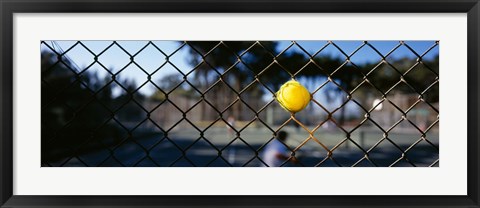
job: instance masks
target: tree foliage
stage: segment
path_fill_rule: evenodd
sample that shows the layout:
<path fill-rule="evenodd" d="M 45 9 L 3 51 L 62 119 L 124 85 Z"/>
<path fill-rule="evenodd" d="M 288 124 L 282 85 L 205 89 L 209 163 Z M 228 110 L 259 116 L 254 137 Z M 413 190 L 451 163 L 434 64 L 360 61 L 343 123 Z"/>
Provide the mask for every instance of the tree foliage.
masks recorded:
<path fill-rule="evenodd" d="M 311 58 L 305 54 L 297 51 L 288 51 L 282 54 L 277 47 L 279 42 L 269 41 L 256 42 L 240 41 L 213 42 L 205 41 L 188 42 L 190 55 L 189 62 L 195 66 L 199 66 L 195 74 L 198 80 L 204 80 L 200 88 L 205 89 L 220 78 L 225 81 L 234 80 L 232 85 L 235 90 L 240 90 L 256 79 L 266 86 L 268 90 L 262 90 L 263 93 L 275 92 L 282 84 L 290 79 L 293 75 L 298 79 L 308 80 L 308 84 L 314 86 L 320 85 L 319 78 L 330 78 L 340 86 L 328 88 L 329 91 L 336 92 L 344 91 L 350 93 L 361 84 L 365 86 L 357 89 L 354 93 L 361 94 L 364 99 L 370 92 L 378 90 L 382 93 L 424 93 L 424 99 L 429 102 L 438 102 L 438 84 L 431 85 L 437 78 L 439 61 L 438 56 L 433 60 L 424 60 L 420 62 L 412 58 L 394 59 L 388 59 L 388 63 L 370 63 L 356 64 L 348 61 L 344 58 L 328 56 L 318 56 Z M 335 100 L 331 97 L 336 93 L 327 93 L 329 100 Z M 402 83 L 396 84 L 402 79 Z M 365 102 L 360 99 L 360 103 Z"/>
<path fill-rule="evenodd" d="M 102 77 L 88 70 L 82 72 L 75 68 L 74 64 L 64 57 L 57 56 L 55 53 L 44 51 L 41 54 L 41 73 L 42 85 L 41 89 L 42 121 L 42 159 L 44 163 L 65 157 L 72 157 L 78 153 L 89 151 L 106 146 L 112 146 L 121 139 L 119 134 L 121 130 L 119 125 L 114 125 L 109 121 L 112 117 L 112 112 L 120 120 L 135 120 L 142 109 L 128 104 L 133 98 L 141 102 L 145 97 L 140 93 L 135 93 L 137 88 L 133 82 L 126 80 L 119 81 L 123 88 L 118 87 L 109 76 Z M 114 97 L 114 85 L 121 92 Z"/>

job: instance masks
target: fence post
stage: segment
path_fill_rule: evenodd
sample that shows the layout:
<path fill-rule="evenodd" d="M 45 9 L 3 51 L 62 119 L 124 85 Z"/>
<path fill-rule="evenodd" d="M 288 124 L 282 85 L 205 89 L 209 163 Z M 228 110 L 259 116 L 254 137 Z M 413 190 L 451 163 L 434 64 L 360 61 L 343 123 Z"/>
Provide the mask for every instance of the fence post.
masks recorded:
<path fill-rule="evenodd" d="M 360 145 L 363 147 L 361 148 L 365 147 L 365 131 L 361 130 L 360 131 Z"/>
<path fill-rule="evenodd" d="M 273 106 L 269 108 L 267 108 L 267 124 L 270 125 L 274 125 L 273 123 L 273 119 L 275 118 L 273 118 L 274 114 L 273 109 L 274 111 Z"/>

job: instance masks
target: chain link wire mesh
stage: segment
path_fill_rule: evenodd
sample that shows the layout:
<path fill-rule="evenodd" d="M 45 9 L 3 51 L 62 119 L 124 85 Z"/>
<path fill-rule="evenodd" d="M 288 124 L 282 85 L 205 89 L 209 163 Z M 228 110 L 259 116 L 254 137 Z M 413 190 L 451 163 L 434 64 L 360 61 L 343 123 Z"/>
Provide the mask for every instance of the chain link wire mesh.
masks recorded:
<path fill-rule="evenodd" d="M 399 40 L 389 52 L 383 53 L 368 41 L 364 41 L 351 52 L 345 50 L 335 41 L 326 41 L 314 52 L 308 50 L 300 42 L 292 41 L 282 51 L 273 51 L 269 41 L 242 42 L 240 51 L 238 41 L 199 42 L 181 41 L 176 48 L 167 50 L 155 41 L 148 41 L 135 51 L 129 50 L 119 41 L 113 41 L 96 51 L 83 41 L 76 41 L 67 48 L 62 48 L 54 41 L 42 41 L 41 46 L 46 52 L 42 54 L 42 166 L 248 166 L 269 166 L 262 157 L 262 151 L 284 130 L 298 138 L 294 144 L 281 141 L 290 153 L 280 166 L 290 166 L 292 161 L 299 166 L 439 166 L 438 139 L 431 134 L 438 134 L 439 115 L 438 96 L 439 77 L 438 66 L 431 66 L 424 59 L 425 55 L 438 48 L 439 42 L 435 40 L 422 54 L 416 51 L 406 42 Z M 280 84 L 290 79 L 305 80 L 304 77 L 317 75 L 324 77 L 322 81 L 312 81 L 313 85 L 309 87 L 312 98 L 308 108 L 321 109 L 321 116 L 308 111 L 291 114 L 279 107 L 274 95 Z M 78 66 L 69 55 L 73 50 L 81 50 L 91 58 L 92 62 L 84 67 Z M 341 54 L 341 62 L 336 65 L 321 61 L 326 48 L 335 49 Z M 361 50 L 371 50 L 380 59 L 375 63 L 358 65 L 355 60 L 362 57 Z M 133 67 L 144 79 L 141 84 L 124 83 L 121 78 Z M 398 50 L 406 50 L 415 57 L 414 62 L 398 61 L 389 58 Z M 319 98 L 326 88 L 335 89 L 333 97 L 339 104 L 333 107 Z M 193 67 L 178 66 L 179 51 L 188 49 Z M 104 63 L 109 52 L 117 50 L 115 59 L 124 66 L 115 70 Z M 352 108 L 346 106 L 355 106 L 362 116 L 345 125 L 345 112 Z M 177 78 L 170 82 L 162 82 L 158 80 L 160 72 L 166 68 L 175 72 Z M 158 67 L 146 67 L 141 60 L 145 53 L 157 57 Z M 302 64 L 294 67 L 290 62 L 297 57 L 288 54 L 293 47 L 301 56 Z M 101 79 L 88 75 L 94 68 L 107 75 Z M 154 92 L 147 100 L 141 91 L 149 86 Z M 268 61 L 261 64 L 251 64 L 255 56 Z M 382 157 L 383 146 L 389 146 L 388 160 Z M 402 96 L 396 91 L 400 88 L 409 91 L 408 96 Z M 220 140 L 211 134 L 226 134 L 230 136 Z M 234 59 L 224 60 L 220 59 L 225 52 Z M 423 82 L 411 83 L 414 76 L 420 77 Z M 378 132 L 368 136 L 369 131 L 362 130 L 367 127 Z M 230 119 L 231 114 L 240 120 L 233 123 Z M 372 101 L 366 98 L 375 98 L 374 105 L 366 105 Z M 331 127 L 340 133 L 329 133 Z M 406 136 L 401 136 L 403 131 L 411 132 Z M 334 134 L 336 139 L 324 139 Z M 209 47 L 197 47 L 204 43 Z M 427 162 L 418 162 L 427 157 Z M 251 132 L 264 132 L 260 135 Z"/>

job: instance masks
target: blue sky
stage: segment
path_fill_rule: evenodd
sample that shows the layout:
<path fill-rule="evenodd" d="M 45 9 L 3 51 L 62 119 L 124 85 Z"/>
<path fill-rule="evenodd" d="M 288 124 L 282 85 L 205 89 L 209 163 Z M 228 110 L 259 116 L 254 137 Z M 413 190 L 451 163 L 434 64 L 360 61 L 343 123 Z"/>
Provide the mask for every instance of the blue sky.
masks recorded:
<path fill-rule="evenodd" d="M 165 64 L 166 60 L 166 56 L 172 54 L 181 44 L 176 41 L 152 41 L 155 46 L 149 45 L 135 57 L 135 62 L 142 66 L 148 73 L 152 73 L 161 66 L 163 67 L 152 75 L 152 80 L 158 80 L 167 75 L 179 72 L 171 64 Z M 130 61 L 129 55 L 117 46 L 113 46 L 99 57 L 98 61 L 114 73 L 127 65 Z M 66 53 L 66 56 L 76 64 L 78 68 L 83 69 L 94 62 L 94 56 L 81 46 L 77 45 Z M 351 61 L 356 64 L 371 63 L 377 63 L 382 59 L 374 50 L 369 47 L 363 47 L 351 57 Z M 148 75 L 140 70 L 136 65 L 132 64 L 123 71 L 117 76 L 121 79 L 129 79 L 134 81 L 138 85 L 145 82 Z M 170 61 L 180 70 L 186 73 L 194 67 L 188 64 L 188 49 L 185 47 L 180 50 L 170 57 Z M 116 41 L 132 56 L 148 44 L 148 41 Z M 385 55 L 400 43 L 397 41 L 367 41 L 381 53 Z M 435 44 L 435 41 L 405 41 L 415 52 L 421 55 L 429 48 Z M 313 54 L 328 43 L 325 41 L 297 41 L 298 44 L 311 54 Z M 361 41 L 332 41 L 347 54 L 351 54 L 356 49 L 364 43 Z M 111 41 L 82 41 L 83 44 L 90 49 L 93 53 L 98 54 L 113 42 Z M 71 46 L 77 43 L 77 41 L 44 41 L 58 52 L 69 50 Z M 414 58 L 416 57 L 406 46 L 401 46 L 393 53 L 388 57 L 396 59 L 405 57 Z M 336 48 L 331 44 L 320 53 L 320 55 L 345 58 L 345 56 Z M 105 76 L 107 73 L 97 62 L 87 70 L 96 73 L 101 76 Z M 439 54 L 439 47 L 437 46 L 423 57 L 430 60 Z M 291 45 L 292 41 L 279 41 L 277 50 L 281 51 Z M 139 91 L 147 95 L 155 92 L 153 86 L 147 85 Z M 301 51 L 299 47 L 293 46 L 286 52 Z M 40 50 L 51 50 L 42 44 Z M 155 47 L 156 45 L 163 53 L 158 51 Z"/>

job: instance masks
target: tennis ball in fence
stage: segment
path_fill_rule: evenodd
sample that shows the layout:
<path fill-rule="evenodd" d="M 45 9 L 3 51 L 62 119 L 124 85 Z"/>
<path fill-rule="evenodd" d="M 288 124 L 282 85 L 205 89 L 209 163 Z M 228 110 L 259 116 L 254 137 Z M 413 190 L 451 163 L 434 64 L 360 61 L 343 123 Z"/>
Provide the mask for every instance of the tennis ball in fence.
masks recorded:
<path fill-rule="evenodd" d="M 305 87 L 298 82 L 292 79 L 281 86 L 278 92 L 276 92 L 276 98 L 277 100 L 283 108 L 293 113 L 298 112 L 302 110 L 307 106 L 311 99 L 311 95 Z"/>

